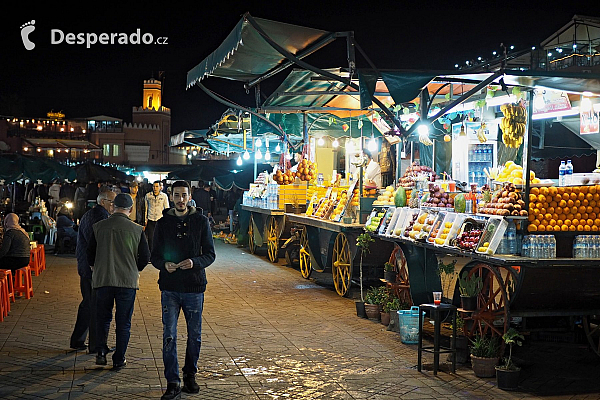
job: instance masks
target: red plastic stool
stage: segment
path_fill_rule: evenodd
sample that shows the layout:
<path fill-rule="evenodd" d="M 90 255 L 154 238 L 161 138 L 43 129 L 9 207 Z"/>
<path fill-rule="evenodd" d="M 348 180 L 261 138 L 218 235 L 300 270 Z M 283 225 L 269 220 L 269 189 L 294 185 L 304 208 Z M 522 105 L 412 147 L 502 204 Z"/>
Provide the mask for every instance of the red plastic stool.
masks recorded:
<path fill-rule="evenodd" d="M 14 283 L 12 270 L 8 269 L 0 269 L 0 273 L 4 273 L 7 277 L 8 283 L 8 291 L 9 297 L 12 302 L 15 302 Z"/>
<path fill-rule="evenodd" d="M 27 300 L 34 296 L 33 295 L 32 278 L 31 268 L 28 266 L 15 270 L 15 275 L 14 290 L 15 294 L 23 294 Z"/>
<path fill-rule="evenodd" d="M 39 244 L 38 243 L 37 248 L 39 255 L 39 262 L 40 270 L 42 271 L 46 269 L 46 264 L 45 249 L 43 244 Z"/>
<path fill-rule="evenodd" d="M 2 303 L 2 306 L 0 310 L 4 317 L 6 317 L 10 311 L 10 298 L 8 288 L 9 284 L 8 283 L 8 278 L 6 274 L 0 273 L 0 303 Z"/>

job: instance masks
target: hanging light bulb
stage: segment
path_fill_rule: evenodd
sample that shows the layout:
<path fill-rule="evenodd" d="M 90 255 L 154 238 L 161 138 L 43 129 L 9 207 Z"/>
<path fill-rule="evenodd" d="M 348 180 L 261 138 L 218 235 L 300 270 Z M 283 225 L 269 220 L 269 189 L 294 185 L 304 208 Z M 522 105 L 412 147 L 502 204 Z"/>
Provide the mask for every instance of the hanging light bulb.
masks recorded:
<path fill-rule="evenodd" d="M 243 165 L 242 164 L 242 160 L 241 156 L 238 155 L 238 157 L 236 163 L 239 166 Z"/>
<path fill-rule="evenodd" d="M 346 140 L 345 147 L 347 152 L 353 152 L 354 150 L 354 145 L 352 139 L 350 139 L 350 138 Z"/>
<path fill-rule="evenodd" d="M 322 138 L 324 137 L 320 137 L 318 140 L 318 144 L 319 146 L 323 146 L 325 143 L 324 139 Z"/>
<path fill-rule="evenodd" d="M 246 160 L 248 160 L 250 157 L 249 152 L 246 150 L 243 155 L 243 159 Z"/>
<path fill-rule="evenodd" d="M 277 144 L 276 148 L 275 149 L 276 152 L 281 152 L 281 149 L 280 144 Z"/>
<path fill-rule="evenodd" d="M 374 137 L 373 135 L 369 141 L 368 146 L 368 150 L 371 152 L 373 152 L 377 150 L 377 143 Z"/>
<path fill-rule="evenodd" d="M 291 153 L 287 152 L 289 153 L 286 153 L 286 157 L 285 155 L 286 160 L 291 160 L 292 158 Z"/>
<path fill-rule="evenodd" d="M 196 156 L 198 154 L 196 150 L 193 150 L 192 153 L 193 156 Z"/>
<path fill-rule="evenodd" d="M 255 158 L 258 159 L 262 159 L 262 154 L 260 150 L 261 149 L 258 149 L 255 154 Z"/>
<path fill-rule="evenodd" d="M 269 161 L 271 159 L 271 155 L 269 150 L 267 149 L 266 153 L 265 151 L 265 156 L 264 156 L 266 161 Z"/>
<path fill-rule="evenodd" d="M 339 143 L 337 139 L 336 137 L 332 143 L 332 146 L 335 148 L 339 147 Z"/>
<path fill-rule="evenodd" d="M 258 138 L 255 143 L 257 147 L 261 147 L 262 146 L 262 142 L 260 138 Z"/>

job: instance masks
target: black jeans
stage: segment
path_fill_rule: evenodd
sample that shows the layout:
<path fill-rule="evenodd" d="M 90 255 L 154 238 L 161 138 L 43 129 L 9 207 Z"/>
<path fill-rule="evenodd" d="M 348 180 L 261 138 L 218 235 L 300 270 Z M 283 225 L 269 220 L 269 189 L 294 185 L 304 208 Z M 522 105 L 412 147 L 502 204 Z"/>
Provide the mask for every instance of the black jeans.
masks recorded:
<path fill-rule="evenodd" d="M 145 231 L 150 251 L 152 250 L 154 232 L 156 224 L 156 221 L 148 220 L 147 223 Z"/>
<path fill-rule="evenodd" d="M 115 317 L 116 329 L 116 344 L 115 351 L 112 356 L 113 364 L 122 363 L 125 359 L 125 354 L 128 344 L 130 336 L 131 320 L 135 303 L 136 289 L 109 286 L 96 288 L 97 322 L 97 327 L 98 353 L 107 354 L 108 352 L 107 339 L 112 319 L 113 305 L 116 305 Z"/>
<path fill-rule="evenodd" d="M 92 289 L 92 279 L 90 278 L 80 277 L 80 286 L 83 299 L 79 305 L 78 309 L 77 318 L 73 332 L 71 336 L 70 343 L 70 347 L 78 347 L 85 344 L 86 337 L 89 331 L 89 336 L 88 351 L 91 353 L 96 352 L 96 293 L 94 289 Z"/>

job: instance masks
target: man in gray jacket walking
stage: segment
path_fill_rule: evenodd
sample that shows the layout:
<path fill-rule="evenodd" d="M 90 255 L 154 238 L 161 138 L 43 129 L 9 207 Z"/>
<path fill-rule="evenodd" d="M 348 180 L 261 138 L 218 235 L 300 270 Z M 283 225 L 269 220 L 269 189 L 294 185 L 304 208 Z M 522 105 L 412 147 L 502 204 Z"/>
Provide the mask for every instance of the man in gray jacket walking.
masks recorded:
<path fill-rule="evenodd" d="M 125 353 L 127 348 L 130 335 L 131 321 L 136 293 L 139 288 L 139 272 L 148 264 L 150 253 L 142 227 L 129 219 L 133 202 L 130 194 L 118 194 L 114 200 L 114 213 L 107 219 L 93 225 L 93 234 L 89 243 L 87 253 L 89 265 L 93 266 L 92 285 L 96 290 L 97 328 L 97 348 L 96 365 L 107 365 L 106 355 L 109 351 L 106 342 L 111 323 L 114 303 L 116 305 L 115 319 L 116 325 L 116 347 L 112 358 L 114 370 L 126 365 Z"/>

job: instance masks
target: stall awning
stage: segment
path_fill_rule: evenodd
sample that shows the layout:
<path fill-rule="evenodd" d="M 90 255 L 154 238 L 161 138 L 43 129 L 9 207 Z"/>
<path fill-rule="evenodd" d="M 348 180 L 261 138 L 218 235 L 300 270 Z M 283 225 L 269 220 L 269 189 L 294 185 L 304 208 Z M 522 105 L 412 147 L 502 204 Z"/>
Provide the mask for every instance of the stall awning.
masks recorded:
<path fill-rule="evenodd" d="M 251 17 L 247 12 L 218 48 L 214 51 L 200 63 L 188 72 L 187 79 L 187 89 L 208 75 L 228 79 L 247 82 L 260 76 L 270 71 L 285 61 L 285 57 L 276 50 L 262 37 L 260 32 L 250 23 L 249 18 L 253 20 L 263 32 L 285 49 L 295 55 L 320 39 L 331 34 L 326 31 Z"/>
<path fill-rule="evenodd" d="M 47 149 L 72 149 L 93 151 L 97 151 L 101 150 L 100 147 L 88 141 L 83 140 L 53 139 L 29 138 L 24 138 L 23 141 L 36 148 Z"/>

